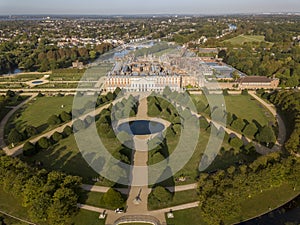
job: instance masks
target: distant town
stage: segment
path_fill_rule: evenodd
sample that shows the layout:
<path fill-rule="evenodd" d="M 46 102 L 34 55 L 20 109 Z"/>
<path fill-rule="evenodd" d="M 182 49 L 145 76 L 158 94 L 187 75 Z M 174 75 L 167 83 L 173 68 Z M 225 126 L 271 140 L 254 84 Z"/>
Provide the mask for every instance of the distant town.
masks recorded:
<path fill-rule="evenodd" d="M 114 15 L 110 16 L 58 15 L 22 15 L 0 16 L 0 225 L 29 224 L 52 225 L 140 225 L 212 225 L 237 224 L 252 225 L 261 224 L 296 225 L 300 223 L 299 193 L 300 149 L 300 13 L 283 13 L 261 14 L 207 15 Z"/>

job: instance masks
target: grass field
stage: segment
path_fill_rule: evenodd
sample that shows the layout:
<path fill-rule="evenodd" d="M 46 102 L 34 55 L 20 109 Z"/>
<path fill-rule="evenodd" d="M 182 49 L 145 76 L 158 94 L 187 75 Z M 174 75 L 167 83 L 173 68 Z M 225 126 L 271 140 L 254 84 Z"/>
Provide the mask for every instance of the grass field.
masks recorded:
<path fill-rule="evenodd" d="M 65 172 L 74 175 L 78 175 L 84 178 L 84 182 L 92 183 L 92 179 L 99 176 L 86 162 L 82 156 L 79 151 L 73 134 L 67 138 L 62 140 L 51 149 L 46 150 L 42 151 L 35 155 L 31 157 L 22 157 L 22 159 L 33 165 L 35 161 L 41 161 L 43 164 L 43 168 L 50 170 L 57 170 Z"/>
<path fill-rule="evenodd" d="M 104 202 L 103 204 L 102 198 L 104 194 L 105 193 L 95 192 L 87 191 L 83 191 L 82 193 L 79 201 L 80 203 L 88 205 L 102 208 L 107 209 L 113 210 L 116 209 L 109 206 L 107 206 Z"/>
<path fill-rule="evenodd" d="M 13 195 L 8 194 L 3 191 L 2 187 L 0 187 L 0 210 L 11 215 L 18 217 L 22 219 L 30 221 L 28 217 L 27 211 L 26 208 L 22 207 L 20 201 L 12 196 Z M 14 221 L 17 222 L 15 223 L 11 223 L 17 225 L 25 224 L 23 223 Z M 8 219 L 11 221 L 13 221 L 14 220 Z"/>
<path fill-rule="evenodd" d="M 18 127 L 24 127 L 24 125 L 31 125 L 37 127 L 41 126 L 47 123 L 48 118 L 52 115 L 56 114 L 57 115 L 63 111 L 69 112 L 72 109 L 73 99 L 75 97 L 71 96 L 58 97 L 52 96 L 54 97 L 38 97 L 26 105 L 25 108 L 19 117 L 14 120 L 15 125 Z M 62 109 L 62 105 L 64 106 Z"/>
<path fill-rule="evenodd" d="M 271 113 L 260 103 L 249 95 L 231 95 L 227 96 L 224 96 L 226 111 L 236 115 L 237 117 L 248 120 L 250 122 L 254 119 L 259 122 L 262 126 L 270 123 L 274 123 L 275 119 Z M 196 101 L 202 100 L 205 104 L 208 104 L 207 100 L 204 95 L 192 95 L 193 99 Z"/>
<path fill-rule="evenodd" d="M 17 111 L 13 117 L 10 120 L 6 127 L 6 133 L 8 133 L 11 128 L 16 127 L 21 130 L 27 125 L 35 126 L 41 132 L 45 131 L 48 128 L 47 121 L 51 115 L 59 115 L 63 111 L 70 112 L 72 109 L 74 96 L 62 96 L 64 97 L 56 96 L 50 97 L 38 97 L 34 99 L 21 109 Z M 79 105 L 75 108 L 82 107 L 84 105 Z M 83 98 L 85 97 L 80 97 Z"/>
<path fill-rule="evenodd" d="M 234 45 L 241 45 L 247 42 L 261 42 L 265 41 L 265 37 L 261 35 L 242 35 L 244 34 L 240 35 L 236 37 L 223 41 L 225 42 L 229 42 Z"/>
<path fill-rule="evenodd" d="M 166 215 L 166 218 L 167 224 L 174 225 L 183 225 L 187 224 L 196 225 L 205 225 L 207 224 L 203 221 L 202 220 L 199 214 L 199 209 L 197 208 L 186 209 L 188 210 L 175 211 L 173 212 L 174 216 L 174 219 L 168 219 Z"/>
<path fill-rule="evenodd" d="M 285 203 L 289 199 L 291 199 L 299 195 L 299 189 L 296 193 L 291 186 L 285 184 L 283 185 L 264 192 L 250 198 L 241 203 L 241 210 L 242 214 L 239 217 L 229 221 L 223 221 L 227 224 L 234 224 L 268 212 L 270 209 L 272 210 L 280 206 Z M 182 210 L 173 212 L 174 214 L 174 219 L 167 219 L 168 224 L 180 225 L 184 224 L 203 225 L 207 224 L 201 220 L 199 208 L 192 208 L 192 209 Z"/>
<path fill-rule="evenodd" d="M 179 205 L 194 202 L 198 200 L 197 190 L 188 190 L 186 191 L 175 192 L 173 197 L 171 201 L 158 204 L 152 204 L 152 205 L 148 203 L 148 208 L 151 210 L 153 210 L 165 208 Z"/>
<path fill-rule="evenodd" d="M 78 214 L 74 217 L 73 216 L 72 223 L 74 225 L 105 225 L 105 220 L 103 219 L 99 219 L 99 213 L 95 212 L 88 211 L 83 209 L 80 209 Z"/>

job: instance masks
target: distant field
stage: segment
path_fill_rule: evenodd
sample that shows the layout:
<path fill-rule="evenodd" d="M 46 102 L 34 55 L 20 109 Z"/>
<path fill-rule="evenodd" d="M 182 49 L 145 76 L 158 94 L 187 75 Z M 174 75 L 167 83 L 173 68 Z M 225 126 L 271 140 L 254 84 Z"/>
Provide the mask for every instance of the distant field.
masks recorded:
<path fill-rule="evenodd" d="M 265 41 L 265 37 L 261 35 L 239 35 L 239 36 L 223 41 L 225 42 L 229 42 L 234 45 L 241 45 L 247 42 L 260 42 Z"/>

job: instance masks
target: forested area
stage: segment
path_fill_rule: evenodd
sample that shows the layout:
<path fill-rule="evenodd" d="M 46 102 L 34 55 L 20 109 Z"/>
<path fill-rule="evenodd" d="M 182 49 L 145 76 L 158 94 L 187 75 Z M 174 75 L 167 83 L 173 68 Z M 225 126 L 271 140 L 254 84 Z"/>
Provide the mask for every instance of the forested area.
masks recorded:
<path fill-rule="evenodd" d="M 103 43 L 92 48 L 91 46 L 73 47 L 66 47 L 60 48 L 56 46 L 52 45 L 45 39 L 38 40 L 32 37 L 28 42 L 20 44 L 17 36 L 11 40 L 0 44 L 0 75 L 11 72 L 15 69 L 19 68 L 25 71 L 36 71 L 43 72 L 60 68 L 66 68 L 72 66 L 72 62 L 78 60 L 81 62 L 87 63 L 95 59 L 100 55 L 110 50 L 113 46 L 108 43 Z"/>
<path fill-rule="evenodd" d="M 272 77 L 273 76 L 280 79 L 280 85 L 283 87 L 294 87 L 299 85 L 300 75 L 300 46 L 285 46 L 285 43 L 278 43 L 274 44 L 271 48 L 266 48 L 262 42 L 259 47 L 253 48 L 249 45 L 246 45 L 241 48 L 228 48 L 227 51 L 224 50 L 218 54 L 224 58 L 224 62 L 231 65 L 237 69 L 249 75 L 255 75 Z"/>
<path fill-rule="evenodd" d="M 55 171 L 49 172 L 32 168 L 17 158 L 6 156 L 1 150 L 0 155 L 0 183 L 4 191 L 21 200 L 23 206 L 27 208 L 28 214 L 32 221 L 42 224 L 50 224 L 57 225 L 68 224 L 77 211 L 77 202 L 80 192 L 81 178 L 79 177 L 67 175 L 63 173 Z"/>

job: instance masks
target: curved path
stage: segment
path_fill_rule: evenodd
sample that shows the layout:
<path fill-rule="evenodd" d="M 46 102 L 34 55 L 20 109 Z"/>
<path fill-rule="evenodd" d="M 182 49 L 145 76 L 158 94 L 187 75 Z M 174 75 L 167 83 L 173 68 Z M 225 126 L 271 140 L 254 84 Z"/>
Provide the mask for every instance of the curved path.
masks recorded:
<path fill-rule="evenodd" d="M 54 129 L 40 135 L 34 138 L 27 140 L 33 143 L 37 142 L 40 138 L 45 137 L 50 138 L 53 133 L 58 132 L 63 132 L 64 128 L 68 126 L 72 126 L 72 125 L 74 121 L 72 119 L 72 121 L 65 123 L 62 125 Z M 16 156 L 22 154 L 22 149 L 24 145 L 24 143 L 21 144 L 12 148 L 4 147 L 3 149 L 7 155 Z M 77 118 L 82 120 L 84 119 L 88 116 L 92 116 L 93 117 L 97 115 L 104 109 L 109 107 L 110 105 L 111 104 L 107 104 L 105 105 L 100 107 L 95 109 L 96 110 L 87 113 Z M 4 125 L 4 127 L 9 118 L 14 112 L 20 108 L 29 101 L 29 99 L 25 102 L 24 102 L 17 106 L 18 108 L 13 112 L 9 115 L 6 116 L 8 116 L 6 121 L 3 122 Z M 121 99 L 125 98 L 123 97 L 114 101 L 116 103 L 123 100 Z M 5 133 L 3 133 L 2 138 L 4 134 Z"/>
<path fill-rule="evenodd" d="M 251 91 L 250 90 L 249 94 L 258 101 L 269 110 L 276 119 L 278 124 L 278 130 L 279 128 L 278 136 L 276 144 L 280 146 L 282 146 L 284 143 L 286 139 L 286 128 L 284 122 L 279 113 L 277 113 L 277 111 L 274 105 L 270 104 L 269 104 L 255 94 L 255 92 Z"/>

